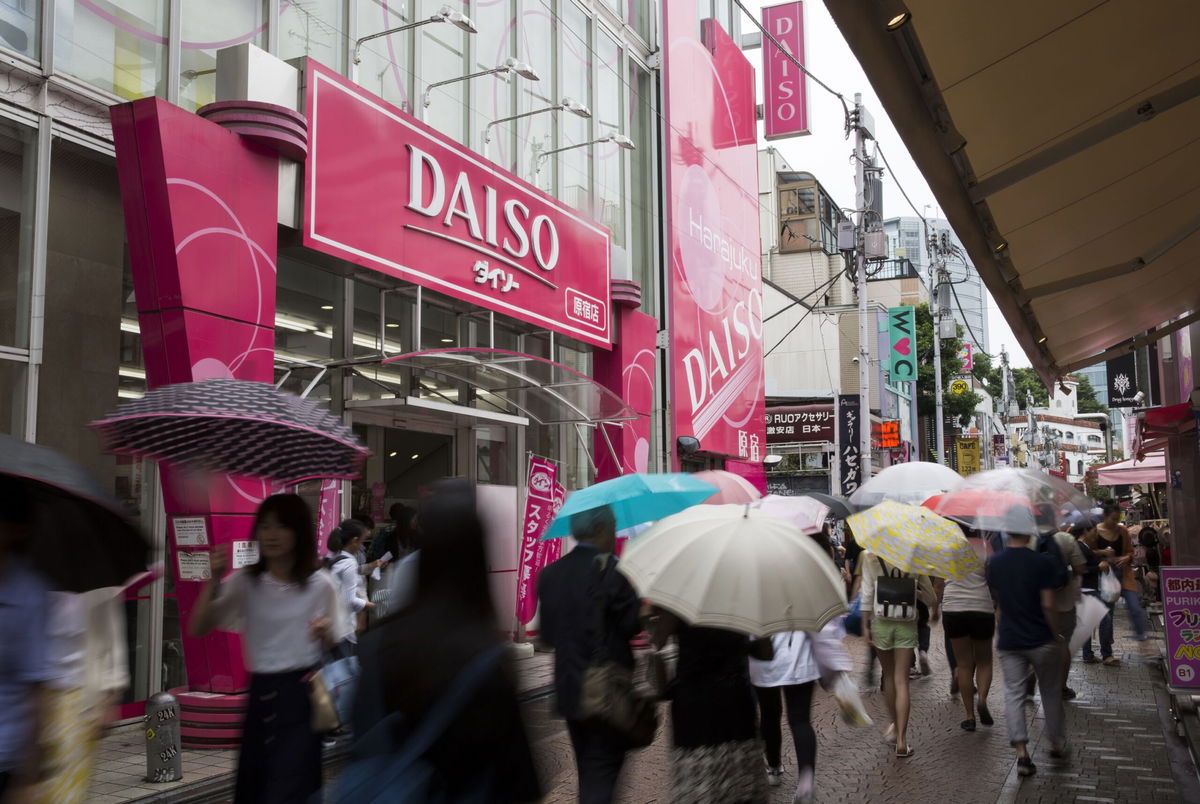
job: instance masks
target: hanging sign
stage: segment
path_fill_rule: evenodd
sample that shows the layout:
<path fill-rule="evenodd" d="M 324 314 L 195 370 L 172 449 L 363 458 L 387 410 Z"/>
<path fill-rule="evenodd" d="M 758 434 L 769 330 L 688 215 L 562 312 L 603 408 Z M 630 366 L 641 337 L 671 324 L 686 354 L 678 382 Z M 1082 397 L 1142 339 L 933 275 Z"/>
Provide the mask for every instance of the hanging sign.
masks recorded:
<path fill-rule="evenodd" d="M 888 313 L 890 353 L 890 378 L 892 383 L 915 381 L 917 377 L 916 346 L 916 331 L 915 308 L 911 306 L 890 307 Z"/>
<path fill-rule="evenodd" d="M 981 470 L 981 454 L 980 441 L 976 438 L 957 438 L 956 443 L 956 454 L 959 473 L 965 477 L 977 473 Z"/>
<path fill-rule="evenodd" d="M 961 362 L 961 370 L 967 372 L 972 371 L 974 367 L 973 352 L 974 346 L 969 342 L 965 342 L 961 344 L 958 354 L 958 357 Z"/>
<path fill-rule="evenodd" d="M 807 76 L 788 56 L 805 65 L 805 38 L 803 2 L 791 2 L 762 8 L 762 25 L 787 52 L 783 51 L 765 36 L 762 41 L 763 61 L 765 139 L 774 140 L 809 134 Z"/>
<path fill-rule="evenodd" d="M 526 624 L 532 620 L 537 608 L 536 578 L 541 568 L 549 562 L 549 551 L 562 540 L 543 541 L 542 537 L 556 513 L 557 465 L 547 459 L 533 456 L 529 463 L 526 503 L 521 536 L 517 586 L 517 615 L 519 623 Z"/>
<path fill-rule="evenodd" d="M 1169 685 L 1173 687 L 1200 687 L 1200 567 L 1161 567 L 1160 573 Z"/>
<path fill-rule="evenodd" d="M 1108 406 L 1115 408 L 1136 407 L 1141 403 L 1136 398 L 1138 391 L 1135 354 L 1131 352 L 1106 361 L 1106 372 L 1108 388 Z"/>
<path fill-rule="evenodd" d="M 838 438 L 839 472 L 842 496 L 848 497 L 858 490 L 862 482 L 862 459 L 860 441 L 860 427 L 859 394 L 837 396 L 838 421 Z"/>

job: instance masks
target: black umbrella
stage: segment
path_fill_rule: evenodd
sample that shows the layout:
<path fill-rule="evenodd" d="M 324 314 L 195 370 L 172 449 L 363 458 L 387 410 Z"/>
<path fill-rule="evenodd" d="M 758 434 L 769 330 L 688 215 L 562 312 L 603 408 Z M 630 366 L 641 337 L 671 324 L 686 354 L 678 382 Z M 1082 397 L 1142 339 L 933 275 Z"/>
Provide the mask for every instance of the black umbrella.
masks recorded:
<path fill-rule="evenodd" d="M 845 519 L 859 509 L 843 497 L 812 491 L 804 491 L 797 496 L 806 496 L 817 500 L 826 506 L 829 510 L 829 515 L 836 519 Z"/>
<path fill-rule="evenodd" d="M 123 508 L 87 469 L 52 450 L 0 434 L 0 483 L 16 486 L 5 491 L 21 495 L 28 504 L 29 558 L 55 589 L 78 593 L 111 586 L 122 586 L 134 576 L 146 571 L 150 553 L 149 545 L 139 529 L 131 522 Z"/>
<path fill-rule="evenodd" d="M 368 452 L 347 425 L 319 404 L 279 390 L 268 384 L 230 379 L 211 379 L 197 382 L 168 385 L 150 391 L 141 399 L 122 404 L 114 413 L 90 425 L 102 434 L 110 451 L 198 467 L 211 471 L 274 480 L 289 484 L 312 478 L 357 478 Z"/>

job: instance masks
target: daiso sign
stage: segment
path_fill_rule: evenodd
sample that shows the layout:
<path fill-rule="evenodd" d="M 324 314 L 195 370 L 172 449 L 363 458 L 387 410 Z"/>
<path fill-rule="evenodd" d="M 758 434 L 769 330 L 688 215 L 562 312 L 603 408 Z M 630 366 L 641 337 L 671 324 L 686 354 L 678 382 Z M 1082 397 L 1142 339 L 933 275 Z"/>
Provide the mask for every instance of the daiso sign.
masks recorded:
<path fill-rule="evenodd" d="M 605 348 L 610 348 L 610 239 L 607 231 L 550 196 L 309 59 L 306 91 L 310 149 L 306 167 L 303 245 Z"/>

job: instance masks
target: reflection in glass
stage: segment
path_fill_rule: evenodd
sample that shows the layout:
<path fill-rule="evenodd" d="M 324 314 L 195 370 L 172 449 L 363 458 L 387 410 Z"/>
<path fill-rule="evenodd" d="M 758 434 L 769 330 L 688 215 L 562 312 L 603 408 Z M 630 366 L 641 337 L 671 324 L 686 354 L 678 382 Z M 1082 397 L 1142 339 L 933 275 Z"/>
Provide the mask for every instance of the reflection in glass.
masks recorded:
<path fill-rule="evenodd" d="M 421 39 L 421 63 L 417 72 L 423 85 L 459 77 L 466 74 L 465 49 L 467 34 L 456 26 L 445 24 L 432 24 L 416 29 Z M 461 142 L 463 138 L 466 104 L 466 82 L 458 81 L 435 89 L 431 95 L 431 105 L 424 109 L 424 121 L 444 134 Z M 444 4 L 443 0 L 423 0 L 420 4 L 421 15 L 430 16 L 439 11 Z M 474 80 L 481 86 L 488 86 L 497 79 L 493 75 Z M 492 37 L 482 37 L 486 41 Z"/>
<path fill-rule="evenodd" d="M 5 48 L 34 59 L 38 58 L 40 51 L 40 26 L 41 4 L 40 0 L 0 0 L 0 48 Z"/>
<path fill-rule="evenodd" d="M 525 10 L 521 18 L 519 59 L 531 64 L 545 63 L 546 67 L 539 82 L 518 81 L 518 113 L 524 113 L 547 107 L 561 99 L 561 93 L 556 88 L 558 70 L 551 69 L 558 57 L 554 35 L 557 23 L 545 7 L 538 5 Z M 538 153 L 550 150 L 554 147 L 554 127 L 560 114 L 542 114 L 516 121 L 519 147 L 519 160 L 516 169 L 520 176 L 536 183 L 540 188 L 553 192 L 557 170 L 557 160 L 548 159 L 543 162 L 540 173 L 534 176 L 534 162 Z M 582 98 L 571 98 L 582 103 Z"/>
<path fill-rule="evenodd" d="M 595 218 L 611 230 L 613 244 L 621 246 L 625 245 L 625 210 L 622 203 L 624 175 L 623 167 L 626 150 L 613 143 L 604 143 L 596 146 L 596 161 L 597 205 Z M 621 77 L 622 53 L 617 43 L 606 35 L 601 34 L 596 36 L 596 50 L 598 65 L 596 100 L 597 135 L 602 136 L 611 133 L 624 133 L 621 97 L 622 81 Z"/>
<path fill-rule="evenodd" d="M 207 0 L 202 3 L 185 1 L 181 6 L 182 45 L 181 52 L 180 105 L 193 110 L 216 100 L 216 50 L 247 42 L 264 47 L 266 26 L 266 10 L 263 0 Z"/>
<path fill-rule="evenodd" d="M 482 139 L 484 129 L 490 121 L 513 115 L 513 85 L 536 84 L 548 81 L 552 66 L 540 55 L 522 59 L 532 65 L 543 78 L 537 82 L 520 79 L 515 81 L 497 76 L 488 76 L 474 80 L 469 85 L 472 113 L 472 140 L 469 144 L 502 165 L 512 164 L 511 123 L 502 124 L 493 128 L 491 144 L 484 150 Z M 471 71 L 476 72 L 492 69 L 515 55 L 516 40 L 512 0 L 492 0 L 492 2 L 476 2 L 472 17 L 480 33 L 471 39 L 474 61 Z"/>
<path fill-rule="evenodd" d="M 589 50 L 591 23 L 588 17 L 575 3 L 565 0 L 561 7 L 560 16 L 565 29 L 561 37 L 561 72 L 562 94 L 593 108 L 592 85 L 592 58 Z M 550 158 L 558 161 L 560 172 L 558 197 L 576 209 L 591 210 L 591 148 L 582 147 L 567 151 Z M 591 139 L 592 121 L 566 114 L 559 115 L 560 139 L 558 147 L 586 143 Z"/>
<path fill-rule="evenodd" d="M 338 0 L 293 0 L 287 3 L 282 3 L 279 22 L 279 58 L 286 60 L 303 56 L 311 57 L 326 66 L 341 72 L 344 68 L 343 61 L 347 46 L 343 13 L 344 4 Z"/>
<path fill-rule="evenodd" d="M 412 56 L 414 32 L 410 30 L 392 34 L 369 41 L 361 46 L 357 83 L 406 111 L 412 111 L 410 100 L 413 96 Z M 356 16 L 358 38 L 404 26 L 412 21 L 407 4 L 393 0 L 358 0 Z"/>
<path fill-rule="evenodd" d="M 167 18 L 167 3 L 162 0 L 60 0 L 56 3 L 54 61 L 56 70 L 65 72 L 125 99 L 133 99 L 156 95 L 165 96 L 165 77 Z"/>
<path fill-rule="evenodd" d="M 32 241 L 32 209 L 36 179 L 36 149 L 33 142 L 35 134 L 34 129 L 0 121 L 0 345 L 24 348 L 28 345 L 29 323 L 30 273 Z"/>

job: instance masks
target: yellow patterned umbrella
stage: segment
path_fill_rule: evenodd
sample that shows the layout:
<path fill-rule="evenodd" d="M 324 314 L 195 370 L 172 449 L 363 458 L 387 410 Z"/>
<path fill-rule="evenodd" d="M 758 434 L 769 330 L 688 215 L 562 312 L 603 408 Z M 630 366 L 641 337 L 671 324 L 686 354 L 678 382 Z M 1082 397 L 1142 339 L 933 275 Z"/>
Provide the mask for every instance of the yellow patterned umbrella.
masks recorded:
<path fill-rule="evenodd" d="M 962 578 L 981 568 L 981 562 L 958 525 L 921 507 L 886 500 L 865 511 L 851 515 L 847 521 L 858 544 L 902 571 L 949 579 Z"/>

